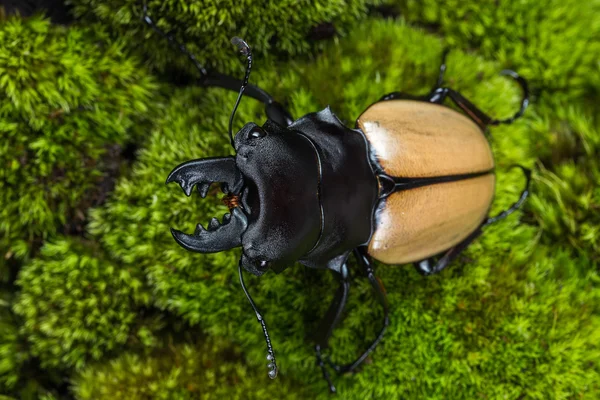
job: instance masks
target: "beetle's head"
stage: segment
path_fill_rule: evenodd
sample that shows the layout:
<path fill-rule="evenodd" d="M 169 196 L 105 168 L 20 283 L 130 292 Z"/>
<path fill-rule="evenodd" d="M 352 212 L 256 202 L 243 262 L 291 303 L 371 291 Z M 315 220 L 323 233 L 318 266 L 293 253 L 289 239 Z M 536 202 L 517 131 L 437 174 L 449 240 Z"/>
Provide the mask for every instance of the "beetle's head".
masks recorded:
<path fill-rule="evenodd" d="M 285 129 L 269 121 L 261 127 L 250 122 L 236 134 L 234 139 L 235 157 L 209 158 L 187 162 L 175 168 L 168 177 L 167 182 L 177 181 L 187 195 L 196 187 L 203 198 L 212 183 L 219 182 L 227 195 L 232 212 L 220 222 L 215 218 L 205 227 L 199 224 L 194 235 L 172 230 L 175 241 L 188 250 L 205 253 L 215 252 L 242 246 L 241 266 L 255 275 L 261 275 L 270 268 L 278 272 L 298 261 L 310 266 L 325 267 L 331 260 L 368 241 L 371 233 L 372 214 L 377 197 L 377 184 L 368 162 L 365 142 L 361 134 L 344 126 L 328 109 L 307 115 Z"/>
<path fill-rule="evenodd" d="M 166 181 L 177 181 L 188 196 L 196 186 L 203 198 L 212 183 L 220 182 L 232 210 L 231 215 L 226 215 L 221 223 L 214 218 L 206 227 L 199 224 L 194 234 L 189 235 L 172 229 L 175 240 L 186 249 L 204 253 L 221 251 L 242 245 L 241 263 L 244 268 L 256 275 L 261 275 L 270 267 L 278 271 L 300 259 L 314 247 L 321 233 L 321 212 L 319 195 L 320 173 L 319 157 L 311 140 L 299 132 L 283 129 L 272 123 L 266 123 L 262 128 L 250 122 L 236 134 L 234 144 L 237 156 L 190 161 L 175 168 Z"/>

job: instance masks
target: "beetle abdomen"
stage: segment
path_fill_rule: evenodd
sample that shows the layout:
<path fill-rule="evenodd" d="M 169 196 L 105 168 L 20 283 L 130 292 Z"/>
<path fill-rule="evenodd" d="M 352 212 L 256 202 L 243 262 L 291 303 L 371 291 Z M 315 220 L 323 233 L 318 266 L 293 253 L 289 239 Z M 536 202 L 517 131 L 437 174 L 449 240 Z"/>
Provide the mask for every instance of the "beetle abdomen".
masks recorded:
<path fill-rule="evenodd" d="M 389 264 L 419 261 L 449 249 L 462 241 L 479 226 L 486 216 L 493 199 L 495 179 L 493 174 L 494 160 L 487 140 L 477 125 L 465 116 L 445 106 L 424 102 L 408 100 L 390 100 L 374 104 L 358 118 L 357 125 L 363 132 L 369 142 L 372 154 L 382 173 L 396 180 L 396 189 L 393 193 L 380 201 L 375 217 L 375 227 L 369 246 L 369 252 L 374 258 Z"/>

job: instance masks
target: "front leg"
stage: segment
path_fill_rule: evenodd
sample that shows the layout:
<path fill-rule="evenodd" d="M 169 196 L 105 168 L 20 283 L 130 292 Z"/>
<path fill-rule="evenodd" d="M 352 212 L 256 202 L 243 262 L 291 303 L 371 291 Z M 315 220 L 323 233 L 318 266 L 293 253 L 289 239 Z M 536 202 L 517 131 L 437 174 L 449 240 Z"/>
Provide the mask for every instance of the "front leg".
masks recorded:
<path fill-rule="evenodd" d="M 165 33 L 157 26 L 149 15 L 146 3 L 144 1 L 142 20 L 156 32 L 168 41 L 174 47 L 186 55 L 200 73 L 202 77 L 200 83 L 202 86 L 211 87 L 209 86 L 219 87 L 238 92 L 243 81 L 227 75 L 209 71 L 200 64 L 193 53 L 189 52 L 187 48 L 176 40 L 173 35 Z M 294 120 L 290 113 L 284 107 L 265 91 L 259 87 L 248 83 L 245 89 L 245 94 L 250 97 L 260 101 L 265 104 L 265 113 L 269 119 L 284 127 L 289 126 Z"/>
<path fill-rule="evenodd" d="M 347 301 L 350 284 L 350 280 L 348 268 L 346 263 L 344 263 L 339 274 L 340 285 L 330 305 L 317 330 L 315 337 L 316 344 L 315 350 L 317 361 L 317 365 L 321 368 L 324 379 L 328 382 L 330 393 L 335 393 L 336 389 L 332 382 L 324 361 L 321 351 L 329 347 L 329 340 L 333 332 L 341 317 Z"/>

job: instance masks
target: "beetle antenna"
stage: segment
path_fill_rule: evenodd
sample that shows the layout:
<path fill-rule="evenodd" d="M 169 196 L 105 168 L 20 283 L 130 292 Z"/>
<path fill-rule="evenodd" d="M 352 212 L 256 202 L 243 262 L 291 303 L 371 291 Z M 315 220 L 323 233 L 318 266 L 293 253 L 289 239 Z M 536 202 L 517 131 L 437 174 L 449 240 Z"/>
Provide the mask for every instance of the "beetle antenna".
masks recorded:
<path fill-rule="evenodd" d="M 269 370 L 268 375 L 271 379 L 275 379 L 277 375 L 278 371 L 276 361 L 267 328 L 265 321 L 263 317 L 256 306 L 247 289 L 244 282 L 243 278 L 242 265 L 240 261 L 238 268 L 239 277 L 242 288 L 256 315 L 258 320 L 262 327 L 264 336 L 266 341 L 268 353 L 266 358 L 268 362 L 268 366 Z"/>
<path fill-rule="evenodd" d="M 250 46 L 242 39 L 238 37 L 233 37 L 231 40 L 232 44 L 236 45 L 241 53 L 246 56 L 247 62 L 244 80 L 243 81 L 235 104 L 229 119 L 229 133 L 230 141 L 233 148 L 234 146 L 234 142 L 232 130 L 233 120 L 238 107 L 246 87 L 248 84 L 250 74 L 252 66 L 252 54 Z"/>

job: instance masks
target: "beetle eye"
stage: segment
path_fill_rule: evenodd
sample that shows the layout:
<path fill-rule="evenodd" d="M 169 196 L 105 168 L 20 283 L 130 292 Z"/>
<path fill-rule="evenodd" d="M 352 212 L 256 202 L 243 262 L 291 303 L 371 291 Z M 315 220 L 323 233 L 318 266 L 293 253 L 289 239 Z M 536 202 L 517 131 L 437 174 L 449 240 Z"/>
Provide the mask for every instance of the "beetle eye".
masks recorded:
<path fill-rule="evenodd" d="M 261 269 L 265 269 L 269 267 L 269 261 L 263 261 L 265 260 L 261 261 L 260 262 L 259 264 Z"/>
<path fill-rule="evenodd" d="M 266 132 L 264 130 L 260 129 L 255 129 L 251 131 L 250 131 L 248 135 L 248 139 L 258 139 L 263 137 L 266 136 Z"/>

